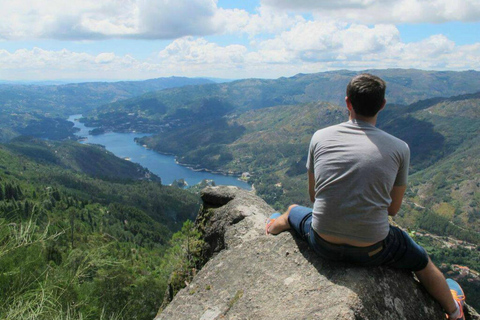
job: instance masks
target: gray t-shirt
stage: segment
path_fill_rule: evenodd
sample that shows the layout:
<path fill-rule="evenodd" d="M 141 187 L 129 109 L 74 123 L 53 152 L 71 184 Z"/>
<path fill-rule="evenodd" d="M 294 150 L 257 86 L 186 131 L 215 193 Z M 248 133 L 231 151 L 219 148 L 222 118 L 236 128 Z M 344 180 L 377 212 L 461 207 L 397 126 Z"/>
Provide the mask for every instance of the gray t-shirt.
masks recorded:
<path fill-rule="evenodd" d="M 356 119 L 319 130 L 313 135 L 310 145 L 307 163 L 307 169 L 315 174 L 315 197 L 312 226 L 316 232 L 364 242 L 377 242 L 382 240 L 387 236 L 389 231 L 388 214 L 387 210 L 391 202 L 390 192 L 394 186 L 405 186 L 407 181 L 410 153 L 407 143 L 383 131 L 368 123 Z"/>

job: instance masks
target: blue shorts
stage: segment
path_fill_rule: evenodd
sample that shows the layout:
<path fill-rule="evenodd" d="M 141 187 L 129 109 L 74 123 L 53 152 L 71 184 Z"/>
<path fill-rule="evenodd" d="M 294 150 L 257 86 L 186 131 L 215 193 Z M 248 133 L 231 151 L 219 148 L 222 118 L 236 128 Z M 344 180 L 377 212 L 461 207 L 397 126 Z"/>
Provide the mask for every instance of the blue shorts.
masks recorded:
<path fill-rule="evenodd" d="M 315 232 L 311 226 L 312 220 L 312 209 L 301 206 L 297 206 L 291 209 L 288 219 L 291 227 L 303 240 L 307 241 L 310 247 L 320 256 L 328 260 L 347 262 L 353 263 L 362 266 L 379 266 L 383 265 L 395 268 L 406 269 L 412 271 L 419 271 L 423 269 L 427 266 L 429 260 L 428 255 L 424 249 L 416 243 L 411 238 L 407 233 L 397 227 L 391 226 L 388 236 L 383 240 L 371 246 L 365 247 L 357 247 L 349 245 L 342 245 L 330 243 L 323 239 Z"/>

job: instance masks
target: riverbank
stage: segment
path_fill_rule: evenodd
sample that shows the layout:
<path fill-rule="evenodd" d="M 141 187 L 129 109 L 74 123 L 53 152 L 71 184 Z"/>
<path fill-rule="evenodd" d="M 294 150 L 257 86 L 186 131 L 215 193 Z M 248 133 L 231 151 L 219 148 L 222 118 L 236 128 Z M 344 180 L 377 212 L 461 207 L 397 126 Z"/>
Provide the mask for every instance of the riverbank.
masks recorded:
<path fill-rule="evenodd" d="M 240 174 L 233 172 L 223 172 L 206 168 L 200 168 L 194 165 L 179 163 L 174 155 L 170 154 L 163 154 L 146 146 L 137 143 L 139 138 L 149 134 L 139 133 L 124 133 L 108 132 L 104 134 L 96 135 L 89 134 L 90 128 L 79 122 L 80 116 L 75 115 L 68 118 L 79 130 L 75 135 L 85 137 L 85 140 L 79 143 L 98 144 L 103 145 L 106 149 L 122 159 L 128 158 L 133 162 L 137 163 L 148 169 L 157 176 L 161 177 L 162 181 L 165 185 L 170 185 L 173 181 L 183 179 L 191 186 L 198 184 L 203 180 L 214 180 L 216 185 L 234 185 L 248 190 L 252 189 L 250 185 L 244 181 L 238 179 Z"/>
<path fill-rule="evenodd" d="M 145 149 L 152 150 L 159 154 L 170 156 L 173 156 L 175 159 L 175 163 L 179 165 L 187 168 L 194 171 L 199 172 L 205 172 L 227 176 L 233 176 L 238 178 L 242 176 L 242 172 L 227 171 L 219 170 L 215 170 L 202 167 L 199 167 L 199 166 L 195 164 L 183 163 L 179 161 L 178 160 L 178 156 L 172 153 L 162 152 L 153 148 L 152 148 L 145 144 L 144 144 L 140 145 L 145 148 Z M 135 141 L 139 146 L 140 142 L 136 141 Z M 242 181 L 244 180 L 239 180 Z"/>

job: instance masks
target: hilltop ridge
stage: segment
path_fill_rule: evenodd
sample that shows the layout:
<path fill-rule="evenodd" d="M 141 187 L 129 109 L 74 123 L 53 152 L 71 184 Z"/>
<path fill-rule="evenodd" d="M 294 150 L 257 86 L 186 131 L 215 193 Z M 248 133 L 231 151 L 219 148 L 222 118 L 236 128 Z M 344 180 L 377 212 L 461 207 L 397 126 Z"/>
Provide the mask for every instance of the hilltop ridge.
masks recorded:
<path fill-rule="evenodd" d="M 362 72 L 374 73 L 387 81 L 387 100 L 389 104 L 406 105 L 422 100 L 437 97 L 447 97 L 476 92 L 480 86 L 480 72 L 474 71 L 455 72 L 445 71 L 427 71 L 412 69 L 379 69 L 375 70 L 351 71 L 345 70 L 296 75 L 292 77 L 283 77 L 276 79 L 244 79 L 226 83 L 197 85 L 185 87 L 179 87 L 147 93 L 136 97 L 103 105 L 87 114 L 87 125 L 117 131 L 157 132 L 167 130 L 171 126 L 188 125 L 215 115 L 218 119 L 226 114 L 239 113 L 251 110 L 283 105 L 295 105 L 320 101 L 327 102 L 338 105 L 344 105 L 345 87 L 353 76 Z"/>

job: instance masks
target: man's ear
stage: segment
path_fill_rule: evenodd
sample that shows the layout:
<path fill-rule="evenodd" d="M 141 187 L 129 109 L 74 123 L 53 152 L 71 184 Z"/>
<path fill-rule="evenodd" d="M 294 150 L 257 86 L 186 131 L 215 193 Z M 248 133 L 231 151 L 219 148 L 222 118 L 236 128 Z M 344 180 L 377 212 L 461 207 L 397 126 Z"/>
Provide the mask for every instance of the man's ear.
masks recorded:
<path fill-rule="evenodd" d="M 379 111 L 383 110 L 386 104 L 386 98 L 385 100 L 384 98 L 383 103 Z"/>
<path fill-rule="evenodd" d="M 352 103 L 351 102 L 348 96 L 346 96 L 345 99 L 346 105 L 349 111 L 352 111 L 353 109 Z"/>

